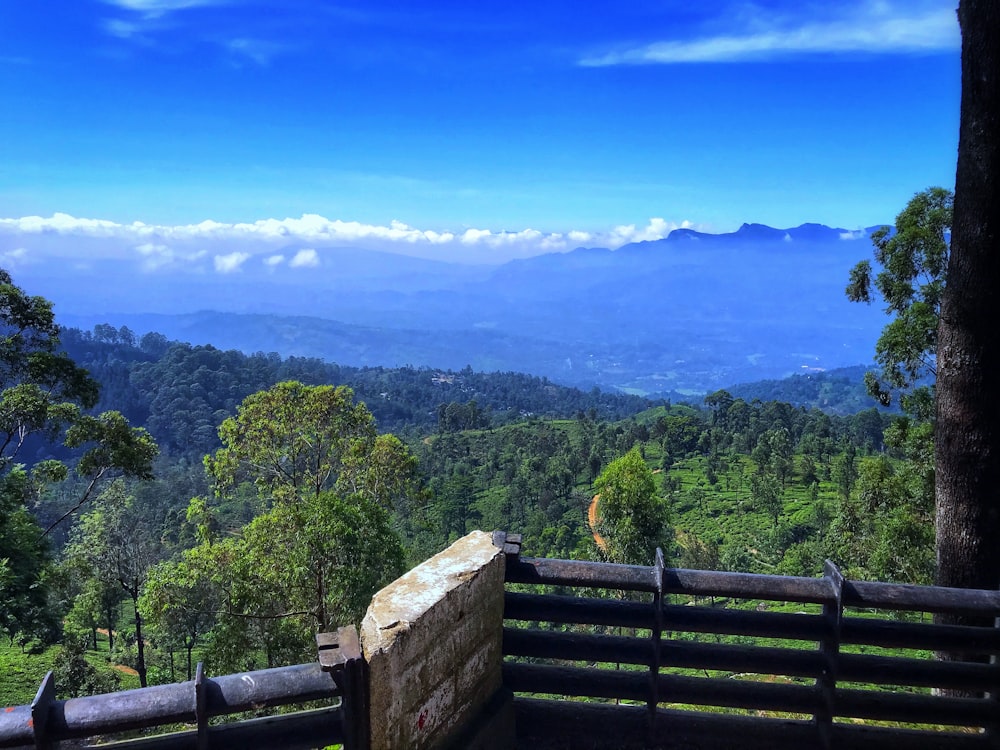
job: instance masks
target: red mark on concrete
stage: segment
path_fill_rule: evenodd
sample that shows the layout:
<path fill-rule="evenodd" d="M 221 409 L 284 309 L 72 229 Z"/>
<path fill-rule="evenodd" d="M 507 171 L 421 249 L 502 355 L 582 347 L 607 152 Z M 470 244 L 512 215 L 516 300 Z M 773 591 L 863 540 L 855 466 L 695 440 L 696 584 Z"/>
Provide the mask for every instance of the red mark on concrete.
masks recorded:
<path fill-rule="evenodd" d="M 424 709 L 420 714 L 418 718 L 418 729 L 422 730 L 425 724 L 428 717 L 428 711 Z"/>
<path fill-rule="evenodd" d="M 13 707 L 6 707 L 4 711 L 5 713 L 9 713 L 14 711 L 16 709 Z"/>

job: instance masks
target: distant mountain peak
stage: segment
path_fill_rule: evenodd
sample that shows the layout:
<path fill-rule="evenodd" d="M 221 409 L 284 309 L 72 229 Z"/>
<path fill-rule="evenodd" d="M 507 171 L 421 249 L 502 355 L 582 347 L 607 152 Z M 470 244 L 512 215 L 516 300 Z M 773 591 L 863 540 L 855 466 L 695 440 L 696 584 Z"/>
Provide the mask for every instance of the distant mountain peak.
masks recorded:
<path fill-rule="evenodd" d="M 671 231 L 666 239 L 669 241 L 690 240 L 697 240 L 703 237 L 710 236 L 714 236 L 688 228 L 679 228 Z"/>
<path fill-rule="evenodd" d="M 704 244 L 705 248 L 732 247 L 764 247 L 798 243 L 798 247 L 821 245 L 833 245 L 848 239 L 859 239 L 871 234 L 871 229 L 851 231 L 814 222 L 806 222 L 796 227 L 784 229 L 776 228 L 760 223 L 743 223 L 735 232 L 709 233 L 687 228 L 673 229 L 666 238 L 631 243 L 621 246 L 614 253 L 619 257 L 635 254 L 645 254 L 668 245 L 682 245 L 694 243 Z"/>
<path fill-rule="evenodd" d="M 755 223 L 744 223 L 735 234 L 741 237 L 760 239 L 784 239 L 787 233 L 787 230 L 776 229 L 763 224 Z"/>

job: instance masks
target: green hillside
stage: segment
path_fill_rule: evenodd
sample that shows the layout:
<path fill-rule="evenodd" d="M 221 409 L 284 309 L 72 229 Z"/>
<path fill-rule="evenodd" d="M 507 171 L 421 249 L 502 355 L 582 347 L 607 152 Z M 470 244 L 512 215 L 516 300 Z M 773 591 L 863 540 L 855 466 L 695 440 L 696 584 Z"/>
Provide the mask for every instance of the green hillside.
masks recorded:
<path fill-rule="evenodd" d="M 319 361 L 196 347 L 108 327 L 63 333 L 66 350 L 96 378 L 102 396 L 95 409 L 118 409 L 160 446 L 150 479 L 104 477 L 92 490 L 78 451 L 34 433 L 18 446 L 16 467 L 4 475 L 5 503 L 20 510 L 0 527 L 0 541 L 16 553 L 22 529 L 54 526 L 31 565 L 3 582 L 12 591 L 2 622 L 8 641 L 2 657 L 11 664 L 2 687 L 8 703 L 29 702 L 57 648 L 73 648 L 74 689 L 98 689 L 137 670 L 151 682 L 184 678 L 189 656 L 217 671 L 274 665 L 304 658 L 317 623 L 351 621 L 377 586 L 473 529 L 522 532 L 529 555 L 613 560 L 625 526 L 607 521 L 594 485 L 631 454 L 650 479 L 652 509 L 667 525 L 630 537 L 645 561 L 661 545 L 671 566 L 812 576 L 829 557 L 851 577 L 926 582 L 930 565 L 930 514 L 920 472 L 900 459 L 883 435 L 906 433 L 906 421 L 872 408 L 838 415 L 857 389 L 825 389 L 829 411 L 762 397 L 782 384 L 763 385 L 751 400 L 720 390 L 695 403 L 673 404 L 595 390 L 584 392 L 518 373 L 340 367 Z M 301 438 L 299 450 L 314 451 L 331 440 L 344 448 L 314 458 L 335 463 L 310 486 L 280 475 L 313 469 L 282 445 Z M 50 457 L 66 461 L 70 472 L 46 482 L 28 482 L 29 472 Z M 93 650 L 93 634 L 111 627 L 118 635 L 114 654 Z M 308 600 L 309 576 L 323 575 L 323 600 Z M 311 408 L 292 394 L 334 401 Z M 39 577 L 20 599 L 12 595 L 33 576 Z M 132 550 L 124 559 L 101 550 Z M 340 551 L 348 550 L 355 562 L 339 562 Z M 265 458 L 281 470 L 267 476 Z"/>

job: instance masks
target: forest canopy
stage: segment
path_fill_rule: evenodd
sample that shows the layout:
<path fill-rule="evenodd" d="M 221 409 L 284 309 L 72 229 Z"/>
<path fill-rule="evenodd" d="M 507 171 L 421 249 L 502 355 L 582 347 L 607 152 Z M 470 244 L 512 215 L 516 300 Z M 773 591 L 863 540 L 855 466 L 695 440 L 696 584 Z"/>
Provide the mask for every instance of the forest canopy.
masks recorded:
<path fill-rule="evenodd" d="M 2 542 L 5 546 L 3 585 L 32 591 L 33 598 L 4 609 L 6 634 L 29 649 L 60 641 L 68 664 L 102 644 L 104 660 L 133 667 L 150 684 L 187 675 L 196 659 L 219 671 L 299 661 L 312 647 L 312 633 L 359 619 L 373 590 L 474 528 L 520 530 L 534 555 L 649 562 L 660 546 L 670 565 L 815 576 L 827 556 L 838 561 L 849 576 L 928 582 L 931 570 L 924 536 L 927 508 L 919 502 L 920 477 L 886 438 L 905 418 L 864 401 L 861 373 L 825 374 L 713 393 L 687 404 L 567 388 L 523 374 L 421 369 L 351 368 L 315 360 L 217 350 L 103 325 L 91 331 L 60 330 L 52 350 L 96 386 L 73 405 L 61 430 L 26 435 L 6 472 Z M 119 452 L 114 437 L 138 447 L 159 445 L 160 454 Z M 79 684 L 107 685 L 99 673 L 79 678 Z M 594 526 L 587 511 L 601 495 Z M 47 537 L 38 532 L 64 517 Z M 126 472 L 129 456 L 144 458 Z M 796 406 L 773 396 L 794 395 Z"/>

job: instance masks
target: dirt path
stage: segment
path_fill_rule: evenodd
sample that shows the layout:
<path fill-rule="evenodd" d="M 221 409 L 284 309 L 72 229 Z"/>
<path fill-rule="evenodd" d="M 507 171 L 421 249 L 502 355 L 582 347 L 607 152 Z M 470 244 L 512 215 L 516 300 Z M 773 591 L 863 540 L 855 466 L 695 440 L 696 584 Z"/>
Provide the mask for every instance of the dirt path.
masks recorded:
<path fill-rule="evenodd" d="M 595 494 L 590 503 L 588 510 L 588 522 L 591 529 L 594 540 L 597 545 L 602 551 L 607 552 L 607 544 L 605 539 L 601 536 L 597 530 L 598 520 L 598 503 L 600 494 Z"/>
<path fill-rule="evenodd" d="M 122 673 L 134 676 L 138 676 L 138 672 L 134 669 L 125 665 L 117 664 L 108 665 L 113 669 Z M 97 628 L 97 632 L 107 636 L 109 631 L 105 628 Z"/>

